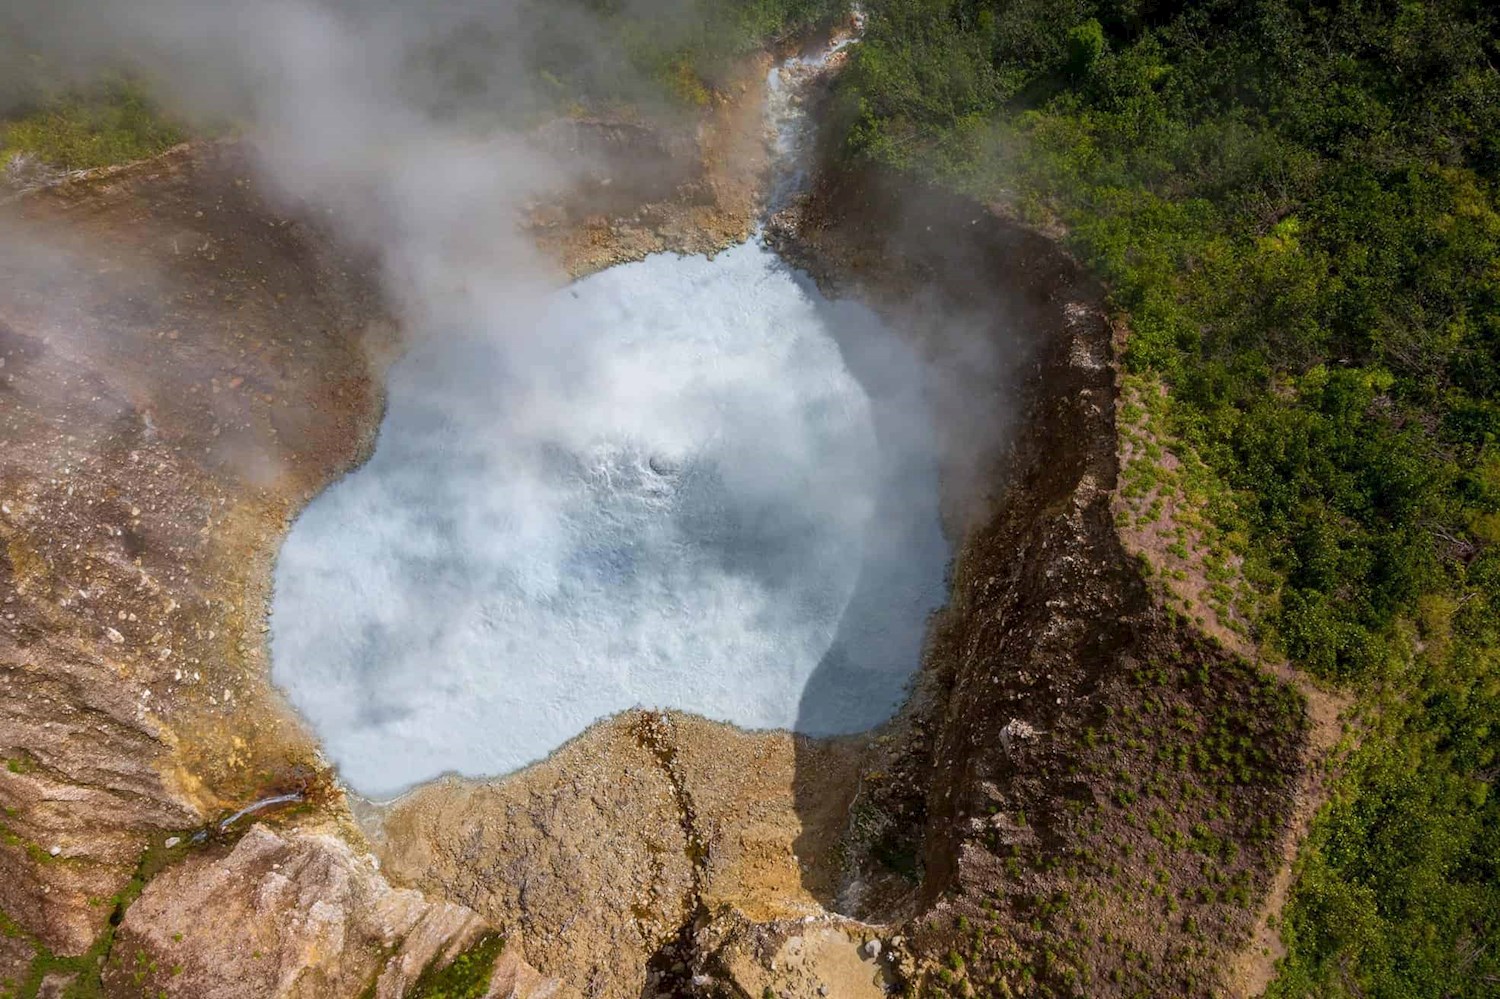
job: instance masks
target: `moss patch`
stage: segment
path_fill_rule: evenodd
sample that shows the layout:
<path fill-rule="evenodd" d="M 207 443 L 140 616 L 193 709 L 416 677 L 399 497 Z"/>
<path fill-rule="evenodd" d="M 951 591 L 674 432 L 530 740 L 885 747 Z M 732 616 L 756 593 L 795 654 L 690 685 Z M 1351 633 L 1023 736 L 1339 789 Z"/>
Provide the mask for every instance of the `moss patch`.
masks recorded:
<path fill-rule="evenodd" d="M 408 994 L 409 999 L 481 999 L 489 989 L 495 962 L 503 951 L 505 940 L 500 933 L 488 933 L 483 935 L 446 965 L 440 966 L 436 959 L 427 965 Z"/>

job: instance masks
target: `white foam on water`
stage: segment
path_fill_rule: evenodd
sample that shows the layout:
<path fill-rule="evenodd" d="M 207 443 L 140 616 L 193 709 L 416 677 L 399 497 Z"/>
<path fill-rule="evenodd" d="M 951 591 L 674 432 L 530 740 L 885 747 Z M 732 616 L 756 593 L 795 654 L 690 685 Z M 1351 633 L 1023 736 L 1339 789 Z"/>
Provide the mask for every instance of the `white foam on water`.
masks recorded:
<path fill-rule="evenodd" d="M 944 601 L 948 547 L 940 529 L 936 459 L 920 360 L 865 307 L 828 301 L 757 240 L 709 258 L 659 255 L 587 278 L 552 296 L 538 317 L 486 292 L 455 306 L 466 326 L 424 338 L 389 374 L 387 412 L 371 461 L 317 497 L 295 524 L 277 563 L 271 623 L 273 677 L 313 725 L 348 785 L 370 798 L 387 797 L 440 774 L 503 775 L 544 756 L 601 718 L 631 707 L 674 708 L 745 726 L 830 735 L 866 730 L 891 716 L 919 662 L 928 616 Z M 775 165 L 769 209 L 779 209 L 805 185 L 812 133 L 807 96 L 849 36 L 821 52 L 783 62 L 768 78 L 767 120 Z"/>
<path fill-rule="evenodd" d="M 442 772 L 498 776 L 541 758 L 600 718 L 634 706 L 680 709 L 751 728 L 794 728 L 820 735 L 863 730 L 890 716 L 919 660 L 927 616 L 943 601 L 947 547 L 939 528 L 937 471 L 921 393 L 922 364 L 867 308 L 829 300 L 754 241 L 709 258 L 661 255 L 599 273 L 555 294 L 519 352 L 514 339 L 489 330 L 455 331 L 423 341 L 391 370 L 387 411 L 372 459 L 314 500 L 294 525 L 276 566 L 271 635 L 274 678 L 313 725 L 346 782 L 363 795 L 384 798 Z"/>

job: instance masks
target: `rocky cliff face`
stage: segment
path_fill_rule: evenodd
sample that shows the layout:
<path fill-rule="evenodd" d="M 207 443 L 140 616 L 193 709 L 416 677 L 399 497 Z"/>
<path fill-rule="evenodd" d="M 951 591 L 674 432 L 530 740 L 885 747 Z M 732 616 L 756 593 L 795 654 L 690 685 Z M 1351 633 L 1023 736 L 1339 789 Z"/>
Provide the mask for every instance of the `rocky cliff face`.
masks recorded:
<path fill-rule="evenodd" d="M 0 753 L 8 760 L 0 781 L 7 833 L 0 845 L 5 911 L 20 936 L 49 956 L 81 956 L 99 939 L 149 847 L 274 788 L 315 787 L 320 779 L 313 743 L 270 691 L 260 645 L 267 543 L 302 496 L 357 456 L 376 402 L 361 338 L 371 319 L 367 296 L 343 262 L 318 256 L 300 228 L 270 213 L 247 188 L 241 163 L 223 149 L 177 153 L 144 168 L 88 184 L 51 189 L 11 205 L 4 224 L 27 237 L 1 249 L 0 347 L 5 447 L 0 462 L 0 581 L 6 628 L 0 630 Z"/>
<path fill-rule="evenodd" d="M 822 918 L 837 872 L 833 862 L 862 752 L 862 742 L 816 742 L 784 733 L 749 733 L 678 713 L 629 712 L 597 725 L 539 765 L 499 780 L 444 780 L 418 789 L 365 822 L 386 871 L 441 898 L 462 901 L 501 925 L 518 928 L 526 941 L 526 957 L 540 969 L 597 996 L 624 996 L 680 994 L 689 984 L 693 933 L 716 914 L 729 911 L 750 922 Z"/>
<path fill-rule="evenodd" d="M 178 994 L 217 999 L 263 996 L 314 997 L 354 995 L 393 999 L 410 994 L 428 968 L 449 964 L 467 952 L 487 951 L 489 925 L 472 910 L 455 904 L 431 901 L 415 890 L 391 888 L 369 855 L 357 850 L 335 831 L 303 828 L 280 833 L 257 824 L 232 847 L 203 850 L 156 876 L 126 912 L 105 970 L 104 983 L 108 993 Z M 487 995 L 540 998 L 557 994 L 558 984 L 545 982 L 519 958 L 519 946 L 499 945 L 502 953 Z"/>

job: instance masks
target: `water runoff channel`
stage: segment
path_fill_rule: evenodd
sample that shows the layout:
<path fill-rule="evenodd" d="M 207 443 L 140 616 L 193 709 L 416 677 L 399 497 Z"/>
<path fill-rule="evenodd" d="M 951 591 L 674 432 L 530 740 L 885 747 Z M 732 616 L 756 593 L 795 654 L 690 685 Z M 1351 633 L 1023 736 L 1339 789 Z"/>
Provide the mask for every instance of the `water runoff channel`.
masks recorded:
<path fill-rule="evenodd" d="M 790 729 L 820 736 L 866 731 L 894 713 L 920 660 L 928 618 L 943 603 L 949 550 L 940 527 L 937 465 L 921 361 L 870 309 L 826 298 L 757 236 L 712 257 L 659 254 L 580 279 L 547 301 L 548 361 L 522 360 L 486 331 L 431 338 L 415 346 L 389 373 L 387 410 L 371 460 L 315 498 L 293 526 L 277 561 L 271 622 L 273 678 L 313 726 L 350 789 L 379 801 L 442 774 L 500 776 L 540 759 L 602 718 L 632 707 L 682 710 L 750 729 Z M 805 185 L 812 134 L 808 94 L 846 38 L 817 53 L 784 60 L 770 71 L 766 112 L 774 159 L 771 211 Z"/>

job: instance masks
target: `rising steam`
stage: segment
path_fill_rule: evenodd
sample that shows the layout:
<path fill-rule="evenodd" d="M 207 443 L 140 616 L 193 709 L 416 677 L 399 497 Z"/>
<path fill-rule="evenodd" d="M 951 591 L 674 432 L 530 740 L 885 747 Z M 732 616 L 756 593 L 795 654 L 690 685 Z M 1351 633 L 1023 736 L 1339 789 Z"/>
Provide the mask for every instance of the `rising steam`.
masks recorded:
<path fill-rule="evenodd" d="M 554 191 L 583 165 L 544 154 L 507 109 L 534 106 L 524 95 L 525 20 L 517 3 L 265 2 L 230 4 L 168 0 L 61 1 L 47 10 L 2 10 L 29 44 L 76 66 L 115 61 L 150 76 L 176 109 L 199 120 L 234 121 L 254 148 L 264 181 L 291 206 L 330 219 L 342 238 L 376 253 L 411 349 L 390 375 L 388 412 L 372 461 L 316 500 L 296 525 L 278 563 L 273 620 L 274 672 L 357 791 L 383 796 L 446 770 L 500 774 L 540 757 L 602 715 L 638 704 L 682 708 L 744 725 L 828 733 L 861 730 L 889 716 L 919 658 L 926 617 L 941 601 L 946 547 L 938 526 L 935 446 L 923 400 L 925 367 L 865 309 L 830 303 L 756 242 L 709 260 L 659 257 L 603 273 L 567 289 L 515 226 L 521 205 Z M 448 68 L 431 57 L 458 37 L 483 37 L 487 50 L 457 95 Z M 603 61 L 618 59 L 583 13 L 575 30 Z M 782 153 L 804 155 L 805 137 L 780 129 Z M 804 696 L 814 672 L 825 672 L 821 700 Z"/>

